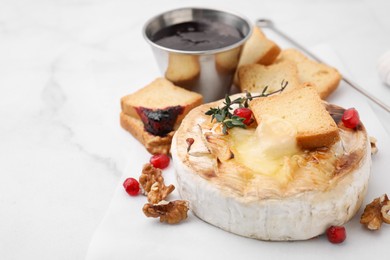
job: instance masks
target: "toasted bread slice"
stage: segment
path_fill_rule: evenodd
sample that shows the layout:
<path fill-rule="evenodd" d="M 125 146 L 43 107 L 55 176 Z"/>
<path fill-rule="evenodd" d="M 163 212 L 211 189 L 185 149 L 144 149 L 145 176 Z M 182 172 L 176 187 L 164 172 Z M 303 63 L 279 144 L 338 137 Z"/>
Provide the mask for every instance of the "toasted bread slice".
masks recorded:
<path fill-rule="evenodd" d="M 288 83 L 286 90 L 287 91 L 291 90 L 300 86 L 298 74 L 297 66 L 291 62 L 288 61 L 266 66 L 258 64 L 252 64 L 241 66 L 238 71 L 240 82 L 240 87 L 242 92 L 246 91 L 251 92 L 263 92 L 264 87 L 268 86 L 267 93 L 271 92 L 276 90 L 280 88 L 282 83 L 287 81 Z"/>
<path fill-rule="evenodd" d="M 132 94 L 126 96 L 121 99 L 121 108 L 124 113 L 135 118 L 141 119 L 137 111 L 139 107 L 151 109 L 165 109 L 171 107 L 180 106 L 184 108 L 184 111 L 176 118 L 176 123 L 180 123 L 184 116 L 193 108 L 201 104 L 203 99 L 201 95 L 177 86 L 166 79 L 162 78 L 158 78 L 146 86 Z"/>
<path fill-rule="evenodd" d="M 120 123 L 123 128 L 129 132 L 140 142 L 144 145 L 148 152 L 152 154 L 168 154 L 170 150 L 171 143 L 173 135 L 175 131 L 172 131 L 163 137 L 153 135 L 144 130 L 144 126 L 141 120 L 135 118 L 127 115 L 122 112 L 120 114 Z"/>
<path fill-rule="evenodd" d="M 122 111 L 120 115 L 120 122 L 122 127 L 128 131 L 145 146 L 148 151 L 153 154 L 160 153 L 169 153 L 171 140 L 175 130 L 177 129 L 185 115 L 193 108 L 202 103 L 202 95 L 176 86 L 164 78 L 158 78 L 148 85 L 134 93 L 126 96 L 121 99 L 121 103 Z"/>
<path fill-rule="evenodd" d="M 304 54 L 295 49 L 290 48 L 282 51 L 277 59 L 277 62 L 289 61 L 293 62 L 297 65 L 299 78 L 300 82 L 310 82 L 314 83 L 321 98 L 324 99 L 328 97 L 338 86 L 341 79 L 341 75 L 336 69 L 321 63 L 319 63 L 306 57 Z"/>
<path fill-rule="evenodd" d="M 258 98 L 251 101 L 250 106 L 258 123 L 261 124 L 262 117 L 266 115 L 271 115 L 288 121 L 296 128 L 297 132 L 296 140 L 299 146 L 304 149 L 312 149 L 320 147 L 328 147 L 334 143 L 339 139 L 339 131 L 336 124 L 326 109 L 323 102 L 314 87 L 309 86 L 308 86 L 292 90 L 286 94 L 280 95 L 275 95 L 265 98 Z"/>
<path fill-rule="evenodd" d="M 172 82 L 178 85 L 184 85 L 189 84 L 193 81 L 197 79 L 200 74 L 200 68 L 199 57 L 194 55 L 179 54 L 173 53 L 169 53 L 168 67 L 165 73 L 165 77 Z"/>
<path fill-rule="evenodd" d="M 254 64 L 256 63 L 264 65 L 268 65 L 272 64 L 279 54 L 281 50 L 278 45 L 274 42 L 268 39 L 265 35 L 258 27 L 254 27 L 253 31 L 251 36 L 245 44 L 243 48 L 241 56 L 238 64 L 238 68 L 244 65 L 250 64 Z M 240 82 L 238 78 L 237 71 L 234 77 L 234 84 L 239 87 L 240 86 Z"/>

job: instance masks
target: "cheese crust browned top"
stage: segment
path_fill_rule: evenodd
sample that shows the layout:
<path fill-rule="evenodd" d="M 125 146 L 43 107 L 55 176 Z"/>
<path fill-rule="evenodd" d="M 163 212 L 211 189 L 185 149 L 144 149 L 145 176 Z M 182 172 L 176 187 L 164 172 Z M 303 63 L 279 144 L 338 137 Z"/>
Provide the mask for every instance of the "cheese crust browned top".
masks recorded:
<path fill-rule="evenodd" d="M 323 103 L 338 125 L 341 140 L 329 147 L 324 147 L 311 150 L 302 150 L 291 155 L 283 156 L 277 160 L 258 165 L 258 170 L 246 164 L 242 158 L 242 149 L 240 148 L 253 133 L 256 126 L 248 127 L 248 129 L 230 129 L 228 135 L 219 134 L 215 127 L 215 122 L 211 123 L 211 117 L 204 114 L 211 107 L 222 106 L 222 101 L 202 105 L 192 110 L 183 121 L 175 136 L 178 159 L 195 173 L 223 191 L 235 196 L 240 200 L 253 201 L 261 199 L 282 198 L 296 195 L 308 191 L 325 191 L 332 188 L 337 182 L 360 166 L 368 148 L 367 134 L 363 125 L 359 124 L 356 129 L 346 129 L 341 122 L 341 117 L 344 109 L 334 105 Z M 194 142 L 188 142 L 192 138 Z M 246 145 L 257 145 L 250 143 Z"/>

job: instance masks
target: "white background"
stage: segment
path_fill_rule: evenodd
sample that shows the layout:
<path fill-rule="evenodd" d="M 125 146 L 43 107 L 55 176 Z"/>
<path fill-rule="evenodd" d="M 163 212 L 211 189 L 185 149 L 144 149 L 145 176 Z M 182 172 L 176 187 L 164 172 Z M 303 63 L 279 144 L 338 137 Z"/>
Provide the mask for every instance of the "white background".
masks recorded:
<path fill-rule="evenodd" d="M 142 37 L 142 26 L 149 17 L 169 9 L 186 6 L 202 6 L 229 9 L 243 14 L 253 21 L 264 17 L 272 19 L 278 27 L 306 46 L 329 45 L 341 60 L 344 72 L 366 89 L 390 105 L 390 87 L 383 85 L 378 78 L 376 67 L 379 57 L 390 49 L 390 2 L 386 0 L 374 1 L 354 1 L 350 0 L 334 1 L 319 0 L 311 1 L 182 1 L 58 0 L 0 0 L 0 240 L 0 259 L 84 259 L 91 239 L 109 204 L 124 168 L 130 160 L 129 156 L 134 148 L 145 152 L 131 140 L 131 136 L 119 127 L 119 98 L 152 81 L 159 73 L 150 49 Z M 373 106 L 374 111 L 390 132 L 390 116 Z"/>

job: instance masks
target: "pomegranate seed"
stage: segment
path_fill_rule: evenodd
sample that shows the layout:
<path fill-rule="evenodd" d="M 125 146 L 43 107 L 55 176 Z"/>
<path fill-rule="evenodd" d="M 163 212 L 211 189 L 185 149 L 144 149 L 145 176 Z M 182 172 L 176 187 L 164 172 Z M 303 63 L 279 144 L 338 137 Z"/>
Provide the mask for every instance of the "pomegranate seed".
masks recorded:
<path fill-rule="evenodd" d="M 136 179 L 132 178 L 128 178 L 124 181 L 123 186 L 128 194 L 132 196 L 137 196 L 140 190 L 139 183 Z"/>
<path fill-rule="evenodd" d="M 360 122 L 360 120 L 358 112 L 355 108 L 350 108 L 346 110 L 345 110 L 342 117 L 342 121 L 345 127 L 350 128 L 355 128 Z"/>
<path fill-rule="evenodd" d="M 336 244 L 341 243 L 346 239 L 346 231 L 344 227 L 342 226 L 332 226 L 327 229 L 326 234 L 329 241 Z"/>
<path fill-rule="evenodd" d="M 156 168 L 163 169 L 167 168 L 170 162 L 170 159 L 168 155 L 164 154 L 156 154 L 158 155 L 153 155 L 150 160 L 150 163 Z"/>
<path fill-rule="evenodd" d="M 242 118 L 244 118 L 243 124 L 244 123 L 246 125 L 250 125 L 252 122 L 252 111 L 250 109 L 243 107 L 242 108 L 238 108 L 234 110 L 233 114 Z"/>

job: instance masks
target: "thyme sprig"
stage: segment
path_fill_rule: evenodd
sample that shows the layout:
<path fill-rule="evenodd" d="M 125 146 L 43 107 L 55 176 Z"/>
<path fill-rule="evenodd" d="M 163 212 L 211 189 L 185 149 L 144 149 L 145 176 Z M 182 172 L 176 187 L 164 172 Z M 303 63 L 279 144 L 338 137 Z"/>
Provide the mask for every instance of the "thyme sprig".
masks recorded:
<path fill-rule="evenodd" d="M 255 98 L 266 97 L 277 93 L 281 93 L 288 85 L 288 81 L 281 81 L 281 88 L 272 92 L 266 93 L 268 89 L 268 86 L 264 87 L 261 94 L 253 96 L 248 91 L 244 97 L 240 97 L 233 100 L 232 101 L 228 95 L 225 96 L 224 105 L 223 107 L 210 108 L 210 109 L 204 113 L 211 116 L 211 123 L 214 119 L 222 124 L 222 132 L 227 135 L 227 130 L 234 127 L 246 128 L 246 125 L 242 122 L 246 119 L 235 115 L 231 111 L 233 110 L 232 105 L 237 104 L 240 108 L 243 107 L 247 108 L 249 105 L 249 101 Z"/>

